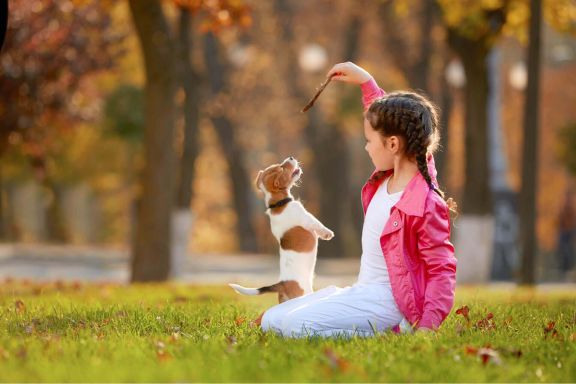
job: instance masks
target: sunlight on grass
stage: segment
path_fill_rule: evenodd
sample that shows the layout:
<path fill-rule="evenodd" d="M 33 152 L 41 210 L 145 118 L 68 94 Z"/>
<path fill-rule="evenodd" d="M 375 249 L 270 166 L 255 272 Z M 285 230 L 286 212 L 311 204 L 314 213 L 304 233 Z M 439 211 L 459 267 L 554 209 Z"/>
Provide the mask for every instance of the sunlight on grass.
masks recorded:
<path fill-rule="evenodd" d="M 116 381 L 289 381 L 321 382 L 426 381 L 455 381 L 572 382 L 576 380 L 576 292 L 544 292 L 530 289 L 498 290 L 479 287 L 458 288 L 456 305 L 440 331 L 434 334 L 398 335 L 387 332 L 372 338 L 287 340 L 252 327 L 249 322 L 274 303 L 274 296 L 242 297 L 225 286 L 153 285 L 124 286 L 111 284 L 35 283 L 24 281 L 8 281 L 0 285 L 1 334 L 0 339 L 0 380 L 5 382 L 22 381 Z"/>

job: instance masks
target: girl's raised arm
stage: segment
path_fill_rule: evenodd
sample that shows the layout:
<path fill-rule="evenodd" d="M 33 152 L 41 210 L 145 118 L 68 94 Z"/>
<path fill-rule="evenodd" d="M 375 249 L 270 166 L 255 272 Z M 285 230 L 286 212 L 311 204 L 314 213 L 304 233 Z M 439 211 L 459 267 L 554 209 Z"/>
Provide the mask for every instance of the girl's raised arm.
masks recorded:
<path fill-rule="evenodd" d="M 372 76 L 364 69 L 351 62 L 346 62 L 344 63 L 339 63 L 333 66 L 328 72 L 327 77 L 334 75 L 331 80 L 335 80 L 360 85 L 362 92 L 362 99 L 364 110 L 368 109 L 372 102 L 376 99 L 384 96 L 386 92 L 379 88 Z"/>

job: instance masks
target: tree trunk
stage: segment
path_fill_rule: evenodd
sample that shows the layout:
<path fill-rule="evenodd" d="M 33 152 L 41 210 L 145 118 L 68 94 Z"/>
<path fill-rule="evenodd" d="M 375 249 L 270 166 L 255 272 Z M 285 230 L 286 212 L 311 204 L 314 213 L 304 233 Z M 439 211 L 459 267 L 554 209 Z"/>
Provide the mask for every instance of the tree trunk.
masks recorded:
<path fill-rule="evenodd" d="M 435 155 L 435 160 L 438 173 L 438 181 L 442 190 L 447 185 L 448 175 L 450 171 L 448 164 L 449 149 L 450 117 L 451 115 L 453 102 L 449 87 L 444 76 L 442 76 L 442 83 L 440 91 L 440 108 L 441 112 L 440 117 L 440 135 L 439 149 Z"/>
<path fill-rule="evenodd" d="M 143 54 L 146 71 L 145 102 L 145 135 L 144 139 L 145 157 L 145 164 L 143 172 L 141 197 L 138 212 L 136 233 L 132 253 L 132 281 L 163 281 L 168 278 L 170 270 L 171 215 L 174 199 L 174 168 L 175 164 L 174 137 L 176 108 L 174 100 L 176 88 L 177 70 L 174 60 L 175 51 L 161 3 L 156 0 L 130 0 L 129 4 Z"/>
<path fill-rule="evenodd" d="M 199 107 L 201 102 L 200 77 L 192 65 L 191 57 L 194 41 L 192 27 L 192 16 L 189 10 L 181 6 L 179 10 L 179 18 L 177 48 L 179 56 L 178 67 L 180 80 L 184 93 L 184 100 L 182 105 L 184 121 L 182 155 L 179 162 L 177 184 L 175 197 L 176 199 L 172 219 L 171 271 L 170 276 L 175 277 L 182 275 L 188 254 L 189 238 L 193 223 L 193 213 L 191 209 L 191 201 L 193 197 L 193 181 L 195 173 L 195 162 L 199 152 Z"/>
<path fill-rule="evenodd" d="M 536 230 L 536 220 L 538 161 L 539 93 L 541 29 L 542 7 L 541 0 L 530 0 L 530 9 L 529 39 L 528 54 L 528 80 L 526 92 L 526 100 L 524 108 L 524 135 L 522 169 L 522 186 L 520 195 L 521 237 L 521 244 L 522 260 L 520 280 L 520 284 L 532 285 L 536 282 L 535 263 L 538 249 Z"/>
<path fill-rule="evenodd" d="M 458 54 L 462 60 L 466 76 L 465 101 L 465 182 L 461 207 L 462 214 L 483 215 L 488 215 L 492 213 L 491 191 L 489 181 L 488 139 L 487 120 L 487 100 L 489 91 L 488 76 L 486 61 L 489 50 L 487 43 L 483 39 L 477 40 L 470 40 L 458 34 L 458 32 L 450 29 L 448 33 L 449 44 Z"/>
<path fill-rule="evenodd" d="M 60 243 L 66 243 L 69 239 L 69 234 L 66 225 L 62 206 L 63 192 L 62 187 L 58 185 L 51 180 L 47 179 L 42 183 L 50 192 L 52 196 L 51 197 L 50 202 L 47 208 L 46 217 L 46 227 L 47 231 L 46 235 L 49 242 Z"/>
<path fill-rule="evenodd" d="M 8 240 L 8 232 L 7 228 L 8 218 L 6 214 L 5 202 L 4 195 L 4 185 L 2 164 L 0 162 L 0 241 Z M 1 154 L 0 157 L 1 159 Z"/>
<path fill-rule="evenodd" d="M 245 165 L 244 149 L 238 144 L 235 135 L 235 129 L 232 122 L 226 115 L 224 108 L 210 117 L 216 131 L 228 165 L 233 189 L 234 207 L 237 214 L 237 232 L 241 250 L 245 252 L 257 252 L 257 247 L 256 233 L 252 218 L 252 189 L 249 175 Z M 215 96 L 226 91 L 228 81 L 229 67 L 222 57 L 217 39 L 212 32 L 205 33 L 204 46 L 204 54 L 212 95 Z"/>
<path fill-rule="evenodd" d="M 184 209 L 189 209 L 191 200 L 193 196 L 193 190 L 192 183 L 195 173 L 195 162 L 199 152 L 199 106 L 201 102 L 201 92 L 200 87 L 201 79 L 198 73 L 193 67 L 191 63 L 191 52 L 194 42 L 192 38 L 191 21 L 191 13 L 183 7 L 180 11 L 180 20 L 178 38 L 178 49 L 180 56 L 179 60 L 180 68 L 180 77 L 185 96 L 183 105 L 184 123 L 184 133 L 182 157 L 180 161 L 177 198 L 176 207 Z"/>
<path fill-rule="evenodd" d="M 9 14 L 8 0 L 0 0 L 0 52 L 1 52 L 5 37 L 7 29 L 8 21 L 8 12 Z"/>

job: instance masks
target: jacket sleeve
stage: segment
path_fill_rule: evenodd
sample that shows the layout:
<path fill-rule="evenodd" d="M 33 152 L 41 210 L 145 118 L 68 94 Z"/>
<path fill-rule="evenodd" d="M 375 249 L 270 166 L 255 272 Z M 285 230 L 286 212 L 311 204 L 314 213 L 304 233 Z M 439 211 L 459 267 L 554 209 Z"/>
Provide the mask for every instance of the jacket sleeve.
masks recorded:
<path fill-rule="evenodd" d="M 433 205 L 433 209 L 426 209 L 424 216 L 418 230 L 418 247 L 421 259 L 425 266 L 425 273 L 427 281 L 424 300 L 423 313 L 417 327 L 434 329 L 438 328 L 453 307 L 456 281 L 456 259 L 454 255 L 454 248 L 449 240 L 450 234 L 450 223 L 448 209 L 445 203 L 434 198 L 429 202 Z"/>
<path fill-rule="evenodd" d="M 385 91 L 379 88 L 373 77 L 371 79 L 361 84 L 362 98 L 363 107 L 364 111 L 367 111 L 373 101 L 386 95 Z"/>

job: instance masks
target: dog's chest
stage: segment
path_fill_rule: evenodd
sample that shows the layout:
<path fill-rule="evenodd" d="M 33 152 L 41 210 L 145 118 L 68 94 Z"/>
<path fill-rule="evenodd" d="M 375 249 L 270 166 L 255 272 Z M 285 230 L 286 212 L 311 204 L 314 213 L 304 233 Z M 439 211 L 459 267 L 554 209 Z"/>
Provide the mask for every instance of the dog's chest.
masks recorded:
<path fill-rule="evenodd" d="M 300 204 L 294 202 L 289 204 L 284 211 L 278 214 L 269 214 L 270 218 L 271 231 L 276 239 L 280 243 L 287 232 L 292 230 L 297 227 L 304 227 L 306 212 Z"/>

